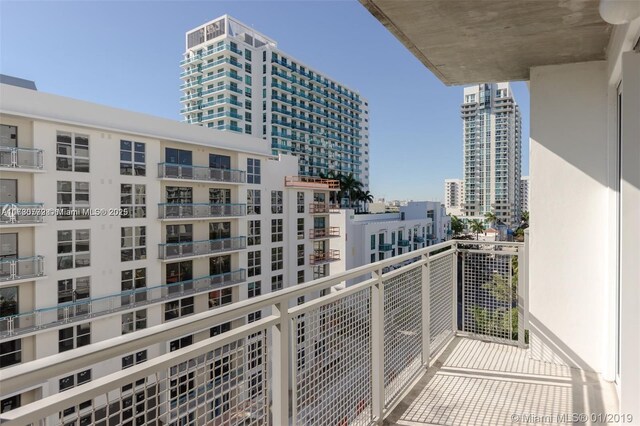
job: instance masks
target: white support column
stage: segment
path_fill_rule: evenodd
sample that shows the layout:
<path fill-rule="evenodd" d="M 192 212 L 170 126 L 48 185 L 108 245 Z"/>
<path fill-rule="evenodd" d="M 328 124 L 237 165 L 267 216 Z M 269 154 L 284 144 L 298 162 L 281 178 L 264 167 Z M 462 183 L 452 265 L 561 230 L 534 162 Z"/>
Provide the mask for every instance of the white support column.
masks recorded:
<path fill-rule="evenodd" d="M 286 300 L 274 306 L 280 317 L 280 322 L 271 328 L 272 334 L 272 387 L 271 391 L 272 403 L 272 418 L 275 425 L 290 425 L 289 412 L 289 391 L 290 373 L 289 366 L 290 344 L 290 318 L 288 314 L 288 308 Z"/>
<path fill-rule="evenodd" d="M 423 255 L 423 259 L 426 260 L 422 268 L 421 303 L 422 307 L 421 311 L 422 319 L 422 362 L 424 367 L 428 368 L 430 361 L 430 283 L 430 272 L 429 253 Z"/>
<path fill-rule="evenodd" d="M 458 328 L 458 324 L 457 320 L 458 316 L 458 246 L 456 242 L 452 248 L 453 252 L 452 269 L 453 284 L 452 293 L 453 304 L 452 311 L 452 328 L 454 335 L 457 334 Z"/>
<path fill-rule="evenodd" d="M 373 278 L 377 279 L 377 283 L 371 287 L 372 291 L 372 304 L 371 313 L 372 319 L 371 324 L 372 348 L 372 407 L 373 415 L 378 424 L 382 424 L 384 408 L 384 283 L 382 279 L 382 271 L 379 269 L 372 273 Z"/>

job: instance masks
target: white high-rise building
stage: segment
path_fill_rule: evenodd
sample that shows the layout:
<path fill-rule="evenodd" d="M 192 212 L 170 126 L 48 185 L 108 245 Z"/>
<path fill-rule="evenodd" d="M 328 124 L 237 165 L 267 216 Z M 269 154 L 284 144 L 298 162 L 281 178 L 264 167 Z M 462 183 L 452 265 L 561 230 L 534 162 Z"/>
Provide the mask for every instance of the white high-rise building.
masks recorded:
<path fill-rule="evenodd" d="M 499 220 L 507 224 L 519 223 L 520 216 L 521 141 L 521 115 L 509 83 L 484 83 L 464 88 L 464 102 L 460 108 L 463 122 L 464 176 L 464 197 L 463 210 L 466 217 L 483 217 L 485 213 L 493 212 Z"/>
<path fill-rule="evenodd" d="M 520 206 L 521 212 L 529 211 L 529 197 L 530 187 L 529 176 L 522 176 L 520 184 L 520 199 L 521 201 Z"/>
<path fill-rule="evenodd" d="M 297 160 L 291 156 L 274 156 L 268 142 L 253 136 L 213 130 L 8 85 L 1 84 L 0 153 L 0 250 L 0 338 L 2 345 L 0 368 L 20 364 L 142 330 L 329 275 L 330 265 L 340 259 L 340 252 L 330 247 L 331 237 L 340 235 L 340 228 L 329 228 L 329 195 L 337 186 L 337 181 L 297 176 Z M 251 322 L 271 312 L 256 311 L 191 335 L 179 336 L 136 352 L 85 368 L 69 376 L 51 377 L 37 385 L 0 397 L 3 412 L 159 356 Z M 242 371 L 246 361 L 231 359 L 221 367 L 231 375 L 216 385 L 224 385 L 223 400 L 234 392 L 233 375 L 247 379 L 254 374 L 266 374 L 260 366 Z M 174 372 L 166 383 L 178 394 L 197 391 L 187 373 Z M 85 418 L 81 408 L 62 412 L 61 423 L 99 424 L 98 418 Z M 152 424 L 156 420 L 143 410 L 128 416 L 136 424 Z M 187 418 L 202 408 L 196 405 L 166 415 Z"/>
<path fill-rule="evenodd" d="M 445 179 L 444 188 L 445 196 L 445 200 L 444 204 L 446 209 L 446 213 L 455 216 L 461 216 L 463 213 L 462 209 L 464 198 L 464 181 L 461 179 Z"/>
<path fill-rule="evenodd" d="M 299 166 L 298 174 L 304 176 L 317 176 L 331 172 L 351 174 L 368 189 L 369 185 L 369 103 L 355 91 L 301 62 L 279 49 L 275 41 L 231 17 L 224 15 L 186 32 L 184 56 L 181 65 L 182 114 L 186 122 L 231 132 L 248 134 L 268 140 L 273 154 L 284 153 L 297 155 Z"/>

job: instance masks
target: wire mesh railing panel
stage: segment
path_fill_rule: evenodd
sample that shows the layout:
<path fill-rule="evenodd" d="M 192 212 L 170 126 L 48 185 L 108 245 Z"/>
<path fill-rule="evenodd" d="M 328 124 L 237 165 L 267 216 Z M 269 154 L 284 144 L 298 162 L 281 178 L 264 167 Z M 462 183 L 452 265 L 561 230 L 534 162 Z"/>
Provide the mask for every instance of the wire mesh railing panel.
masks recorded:
<path fill-rule="evenodd" d="M 292 331 L 296 337 L 293 343 L 293 423 L 297 425 L 370 425 L 373 419 L 371 402 L 372 392 L 371 297 L 371 288 L 366 288 L 336 301 L 324 304 L 304 314 L 295 316 L 292 320 Z"/>
<path fill-rule="evenodd" d="M 94 425 L 99 426 L 122 425 L 160 425 L 179 426 L 220 425 L 248 425 L 257 426 L 269 424 L 268 385 L 267 332 L 263 330 L 186 361 L 161 370 L 74 406 L 70 407 L 47 419 L 47 425 Z M 84 384 L 78 376 L 71 379 L 74 386 Z M 138 353 L 131 356 L 131 363 L 140 362 Z"/>
<path fill-rule="evenodd" d="M 453 251 L 452 253 L 436 259 L 429 262 L 430 286 L 429 326 L 430 348 L 430 355 L 435 353 L 442 348 L 442 347 L 455 332 L 454 325 L 454 313 L 453 304 L 454 292 L 456 284 L 454 281 L 454 260 L 457 254 Z"/>
<path fill-rule="evenodd" d="M 518 297 L 517 252 L 501 247 L 496 247 L 486 252 L 479 250 L 462 251 L 462 331 L 481 336 L 486 339 L 502 342 L 512 342 L 518 340 Z"/>
<path fill-rule="evenodd" d="M 420 265 L 394 277 L 384 280 L 384 371 L 385 405 L 391 401 L 400 393 L 405 390 L 409 382 L 422 370 L 422 271 L 424 267 Z"/>

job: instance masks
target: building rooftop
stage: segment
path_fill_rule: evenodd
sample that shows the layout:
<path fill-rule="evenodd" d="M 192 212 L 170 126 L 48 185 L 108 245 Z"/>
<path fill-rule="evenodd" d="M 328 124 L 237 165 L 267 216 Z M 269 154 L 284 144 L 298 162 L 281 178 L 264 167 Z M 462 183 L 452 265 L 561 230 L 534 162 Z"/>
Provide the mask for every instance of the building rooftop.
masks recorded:
<path fill-rule="evenodd" d="M 20 78 L 3 74 L 0 74 L 0 84 L 5 84 L 32 90 L 37 90 L 35 82 L 30 80 Z"/>

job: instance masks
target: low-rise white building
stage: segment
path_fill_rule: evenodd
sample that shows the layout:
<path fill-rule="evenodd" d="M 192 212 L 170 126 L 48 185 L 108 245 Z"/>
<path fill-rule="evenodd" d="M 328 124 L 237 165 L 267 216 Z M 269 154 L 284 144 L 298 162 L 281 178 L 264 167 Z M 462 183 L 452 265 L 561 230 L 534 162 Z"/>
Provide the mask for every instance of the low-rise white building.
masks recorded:
<path fill-rule="evenodd" d="M 405 205 L 400 206 L 400 213 L 404 220 L 410 220 L 421 219 L 426 217 L 432 220 L 432 230 L 427 234 L 428 246 L 445 241 L 449 239 L 451 234 L 451 220 L 447 213 L 444 205 L 436 201 L 410 201 Z"/>

